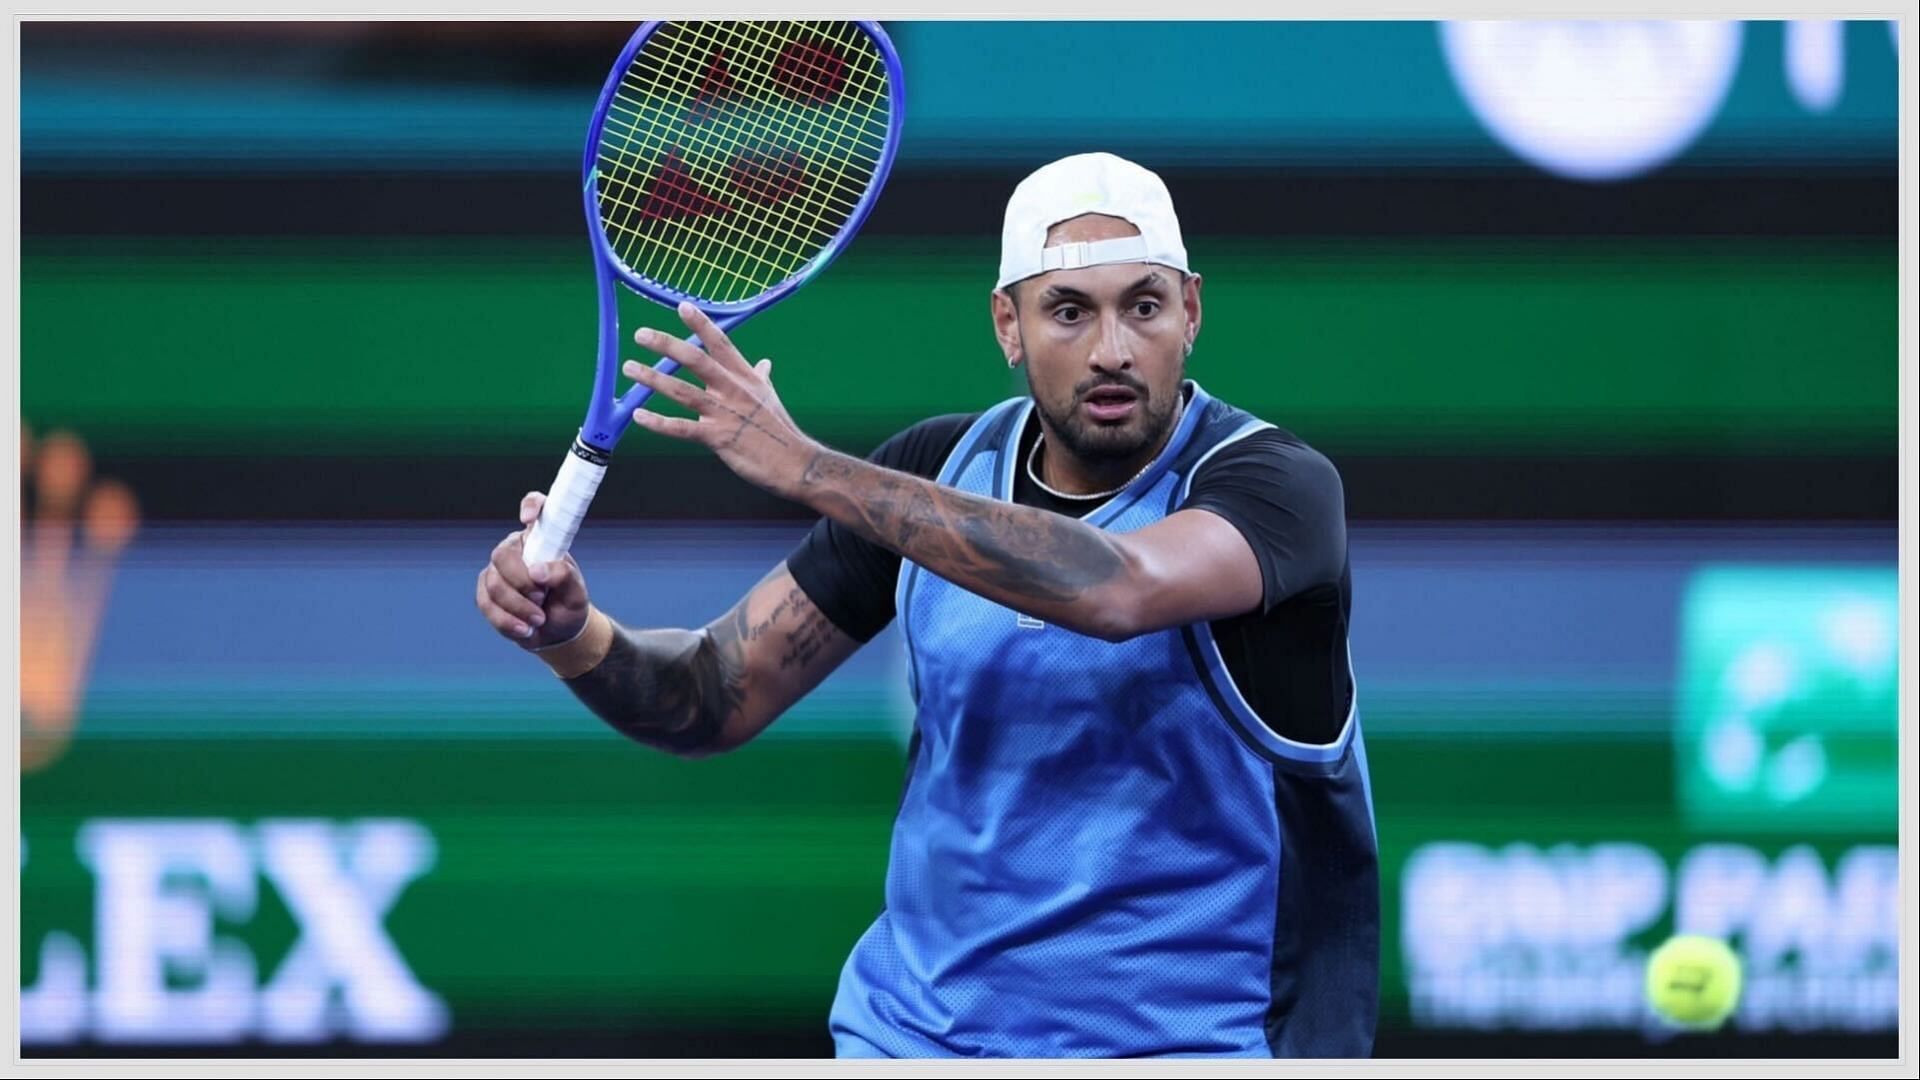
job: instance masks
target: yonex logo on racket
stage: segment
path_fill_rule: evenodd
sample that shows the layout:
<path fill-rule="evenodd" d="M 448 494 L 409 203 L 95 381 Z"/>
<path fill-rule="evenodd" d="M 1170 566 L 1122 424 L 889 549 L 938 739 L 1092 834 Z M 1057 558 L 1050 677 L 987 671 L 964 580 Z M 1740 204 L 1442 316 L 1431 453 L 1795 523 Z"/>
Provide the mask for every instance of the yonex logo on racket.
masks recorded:
<path fill-rule="evenodd" d="M 825 105 L 839 95 L 845 86 L 849 66 L 845 51 L 834 44 L 816 39 L 800 39 L 784 44 L 772 63 L 771 86 L 799 103 Z M 708 54 L 695 98 L 688 115 L 689 123 L 698 123 L 712 116 L 732 94 L 737 84 L 731 76 L 726 51 L 717 47 Z"/>
<path fill-rule="evenodd" d="M 731 207 L 710 197 L 693 177 L 678 150 L 670 150 L 650 183 L 646 185 L 647 195 L 638 210 L 642 220 L 731 212 Z"/>
<path fill-rule="evenodd" d="M 670 286 L 701 302 L 735 303 L 772 288 L 806 268 L 809 258 L 844 228 L 872 182 L 886 146 L 893 95 L 884 58 L 857 23 L 727 22 L 664 23 L 635 54 L 610 102 L 598 140 L 599 215 L 610 249 L 635 275 Z"/>

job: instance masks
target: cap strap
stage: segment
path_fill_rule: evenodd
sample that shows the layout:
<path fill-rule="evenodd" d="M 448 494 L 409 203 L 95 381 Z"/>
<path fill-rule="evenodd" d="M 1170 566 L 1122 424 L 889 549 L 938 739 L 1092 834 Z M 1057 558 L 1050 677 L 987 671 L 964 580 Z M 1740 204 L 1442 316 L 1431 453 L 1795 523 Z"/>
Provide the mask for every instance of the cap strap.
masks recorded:
<path fill-rule="evenodd" d="M 1067 243 L 1044 248 L 1041 255 L 1041 272 L 1112 263 L 1148 261 L 1148 246 L 1144 236 L 1136 235 L 1092 242 Z"/>

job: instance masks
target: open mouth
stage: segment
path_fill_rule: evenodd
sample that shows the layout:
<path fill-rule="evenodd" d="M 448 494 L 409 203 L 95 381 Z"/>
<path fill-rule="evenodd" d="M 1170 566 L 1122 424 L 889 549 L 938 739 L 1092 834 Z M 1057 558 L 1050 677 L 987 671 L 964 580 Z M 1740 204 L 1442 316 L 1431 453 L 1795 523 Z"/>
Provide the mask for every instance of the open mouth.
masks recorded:
<path fill-rule="evenodd" d="M 1084 397 L 1087 412 L 1096 420 L 1107 421 L 1123 420 L 1130 415 L 1138 404 L 1139 395 L 1131 389 L 1123 386 L 1106 386 L 1093 390 Z"/>

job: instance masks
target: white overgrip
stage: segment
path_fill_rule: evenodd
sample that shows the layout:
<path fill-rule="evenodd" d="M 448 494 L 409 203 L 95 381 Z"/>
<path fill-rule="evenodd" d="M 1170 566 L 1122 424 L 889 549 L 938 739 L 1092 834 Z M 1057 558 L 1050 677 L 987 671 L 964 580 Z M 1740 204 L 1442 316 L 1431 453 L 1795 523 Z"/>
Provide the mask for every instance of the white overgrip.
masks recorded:
<path fill-rule="evenodd" d="M 588 460 L 586 454 L 601 457 L 596 451 L 585 450 L 577 442 L 574 449 L 568 453 L 548 494 L 540 516 L 529 530 L 523 548 L 523 559 L 528 566 L 561 558 L 569 550 L 607 469 L 605 464 Z"/>

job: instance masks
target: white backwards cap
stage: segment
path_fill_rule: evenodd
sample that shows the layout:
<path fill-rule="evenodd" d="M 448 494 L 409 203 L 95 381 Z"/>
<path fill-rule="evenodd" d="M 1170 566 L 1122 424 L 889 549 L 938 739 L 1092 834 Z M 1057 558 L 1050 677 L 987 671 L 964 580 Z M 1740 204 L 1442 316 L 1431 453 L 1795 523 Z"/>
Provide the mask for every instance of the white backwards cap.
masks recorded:
<path fill-rule="evenodd" d="M 1158 175 L 1130 161 L 1107 153 L 1088 153 L 1061 158 L 1033 172 L 1017 186 L 1006 207 L 998 287 L 1053 270 L 1123 262 L 1154 262 L 1187 273 L 1190 269 L 1169 190 Z M 1100 214 L 1124 219 L 1138 228 L 1140 235 L 1106 240 L 1045 246 L 1048 232 L 1055 224 L 1086 214 Z"/>

